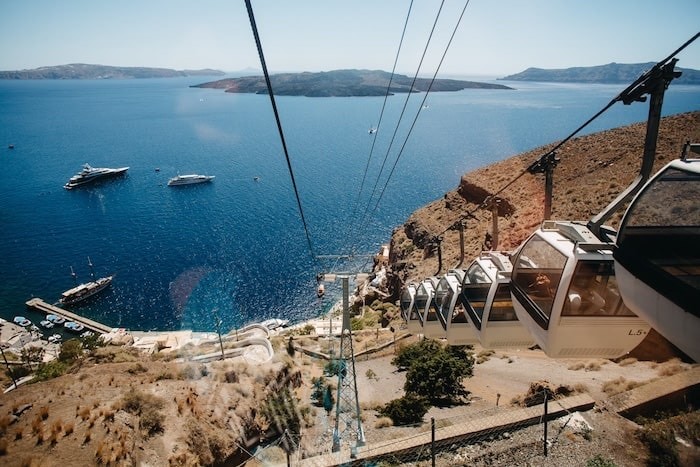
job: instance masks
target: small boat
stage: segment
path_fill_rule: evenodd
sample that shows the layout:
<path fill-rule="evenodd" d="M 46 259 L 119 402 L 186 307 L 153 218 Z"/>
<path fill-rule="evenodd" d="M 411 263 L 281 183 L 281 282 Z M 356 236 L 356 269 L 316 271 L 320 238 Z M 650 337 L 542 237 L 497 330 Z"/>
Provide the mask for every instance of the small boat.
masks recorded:
<path fill-rule="evenodd" d="M 14 144 L 9 144 L 8 147 L 8 149 L 14 149 Z"/>
<path fill-rule="evenodd" d="M 317 296 L 320 298 L 324 296 L 325 292 L 325 287 L 322 283 L 318 285 L 317 292 Z"/>
<path fill-rule="evenodd" d="M 94 332 L 90 331 L 91 330 L 87 330 L 80 334 L 81 339 L 82 338 L 86 338 L 90 337 L 94 335 Z"/>
<path fill-rule="evenodd" d="M 80 333 L 84 330 L 84 326 L 81 324 L 76 322 L 70 321 L 68 321 L 64 323 L 64 328 L 68 331 L 76 333 Z"/>
<path fill-rule="evenodd" d="M 46 317 L 45 321 L 47 321 L 55 325 L 60 325 L 64 323 L 66 319 L 61 316 L 54 314 L 47 314 Z"/>
<path fill-rule="evenodd" d="M 373 127 L 372 127 L 368 130 L 368 134 L 373 134 L 377 132 L 377 128 Z"/>
<path fill-rule="evenodd" d="M 29 319 L 28 319 L 22 316 L 15 316 L 13 320 L 14 323 L 22 327 L 27 327 L 33 324 L 32 323 Z"/>
<path fill-rule="evenodd" d="M 41 326 L 47 329 L 50 329 L 54 327 L 55 325 L 54 323 L 48 320 L 41 320 L 40 323 Z"/>
<path fill-rule="evenodd" d="M 48 338 L 48 342 L 53 343 L 59 343 L 62 339 L 61 335 L 59 334 L 55 334 L 49 337 Z"/>
<path fill-rule="evenodd" d="M 112 168 L 94 168 L 86 163 L 81 171 L 77 174 L 70 178 L 68 182 L 64 186 L 64 188 L 69 190 L 79 186 L 93 182 L 99 179 L 109 178 L 123 175 L 130 167 Z"/>
<path fill-rule="evenodd" d="M 215 176 L 211 176 L 195 174 L 191 174 L 187 175 L 179 175 L 170 179 L 167 184 L 170 186 L 174 186 L 194 184 L 209 182 L 215 178 Z"/>
<path fill-rule="evenodd" d="M 272 330 L 278 328 L 285 327 L 289 325 L 289 320 L 285 320 L 277 318 L 273 318 L 264 321 L 260 324 L 266 327 L 270 330 Z"/>

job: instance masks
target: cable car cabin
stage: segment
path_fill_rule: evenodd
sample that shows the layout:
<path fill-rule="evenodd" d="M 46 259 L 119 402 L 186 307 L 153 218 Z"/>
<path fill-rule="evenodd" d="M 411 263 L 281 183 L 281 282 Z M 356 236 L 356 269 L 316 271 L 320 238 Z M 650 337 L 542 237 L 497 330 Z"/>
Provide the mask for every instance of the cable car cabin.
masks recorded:
<path fill-rule="evenodd" d="M 401 315 L 405 322 L 408 324 L 412 308 L 413 307 L 416 288 L 415 284 L 410 283 L 404 287 L 400 297 L 400 307 Z"/>
<path fill-rule="evenodd" d="M 588 228 L 578 223 L 546 221 L 519 248 L 514 259 L 511 281 L 511 295 L 517 316 L 546 354 L 553 358 L 586 357 L 615 358 L 624 355 L 636 347 L 648 333 L 650 326 L 626 307 L 619 294 L 615 275 L 612 252 L 613 244 L 601 243 Z"/>
<path fill-rule="evenodd" d="M 423 280 L 416 291 L 414 309 L 419 314 L 421 325 L 421 329 L 420 333 L 429 338 L 440 338 L 445 337 L 445 333 L 441 325 L 436 312 L 432 307 L 432 301 L 438 282 L 437 277 L 430 277 Z"/>
<path fill-rule="evenodd" d="M 461 286 L 465 274 L 463 270 L 453 269 L 440 279 L 438 283 L 433 301 L 433 305 L 436 309 L 441 326 L 450 345 L 470 345 L 478 343 L 478 339 L 474 330 L 467 320 L 461 302 L 460 296 Z"/>
<path fill-rule="evenodd" d="M 512 266 L 508 255 L 500 252 L 488 251 L 481 254 L 468 268 L 461 286 L 461 299 L 475 333 L 482 347 L 486 348 L 531 347 L 534 343 L 533 337 L 518 319 L 511 298 L 510 285 Z"/>
<path fill-rule="evenodd" d="M 700 159 L 675 160 L 667 165 L 643 187 L 631 203 L 624 216 L 616 239 L 617 247 L 614 253 L 615 264 L 621 295 L 626 305 L 634 312 L 649 322 L 651 326 L 694 360 L 700 362 Z"/>

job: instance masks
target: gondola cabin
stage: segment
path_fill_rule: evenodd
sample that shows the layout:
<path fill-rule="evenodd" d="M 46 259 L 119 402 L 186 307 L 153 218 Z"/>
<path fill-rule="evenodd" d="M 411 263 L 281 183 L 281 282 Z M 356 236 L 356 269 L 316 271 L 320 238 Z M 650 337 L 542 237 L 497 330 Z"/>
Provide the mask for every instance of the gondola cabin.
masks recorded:
<path fill-rule="evenodd" d="M 435 297 L 433 301 L 438 312 L 438 317 L 447 339 L 450 345 L 470 345 L 478 343 L 478 339 L 473 328 L 469 325 L 461 303 L 460 292 L 462 282 L 464 278 L 464 271 L 459 269 L 453 269 L 441 278 L 436 289 Z"/>
<path fill-rule="evenodd" d="M 426 337 L 444 337 L 444 333 L 436 314 L 431 308 L 431 303 L 438 281 L 436 277 L 430 277 L 423 280 L 418 287 L 416 291 L 413 309 L 418 315 L 421 328 L 418 332 L 422 334 Z"/>
<path fill-rule="evenodd" d="M 650 326 L 626 307 L 619 293 L 614 270 L 612 251 L 613 244 L 603 243 L 584 225 L 571 222 L 546 221 L 517 250 L 513 263 L 511 282 L 511 297 L 518 318 L 529 331 L 536 342 L 548 356 L 556 358 L 616 358 L 624 355 L 636 347 L 649 332 Z"/>
<path fill-rule="evenodd" d="M 623 218 L 616 240 L 617 247 L 614 253 L 615 266 L 621 295 L 628 308 L 649 322 L 652 327 L 695 361 L 700 361 L 700 159 L 689 159 L 672 161 L 648 181 L 629 206 Z"/>
<path fill-rule="evenodd" d="M 461 285 L 461 299 L 469 319 L 481 346 L 487 349 L 500 348 L 529 347 L 535 343 L 532 336 L 519 320 L 513 306 L 510 290 L 510 283 L 512 267 L 509 255 L 494 251 L 482 252 L 480 256 L 472 262 L 467 270 Z"/>
<path fill-rule="evenodd" d="M 409 332 L 416 333 L 420 331 L 420 321 L 418 317 L 418 314 L 413 312 L 414 299 L 415 299 L 416 286 L 414 283 L 410 283 L 403 288 L 400 299 L 400 307 L 402 318 L 406 321 Z"/>

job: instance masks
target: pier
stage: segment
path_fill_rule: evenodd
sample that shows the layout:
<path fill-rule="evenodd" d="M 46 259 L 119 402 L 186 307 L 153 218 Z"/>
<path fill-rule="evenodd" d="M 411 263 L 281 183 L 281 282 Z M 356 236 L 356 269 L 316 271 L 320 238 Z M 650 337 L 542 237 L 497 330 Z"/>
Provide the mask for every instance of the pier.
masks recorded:
<path fill-rule="evenodd" d="M 104 324 L 98 322 L 81 316 L 65 309 L 49 304 L 38 298 L 33 298 L 26 302 L 26 307 L 44 314 L 55 314 L 64 317 L 68 321 L 73 321 L 82 325 L 89 330 L 103 334 L 111 332 L 113 328 Z"/>

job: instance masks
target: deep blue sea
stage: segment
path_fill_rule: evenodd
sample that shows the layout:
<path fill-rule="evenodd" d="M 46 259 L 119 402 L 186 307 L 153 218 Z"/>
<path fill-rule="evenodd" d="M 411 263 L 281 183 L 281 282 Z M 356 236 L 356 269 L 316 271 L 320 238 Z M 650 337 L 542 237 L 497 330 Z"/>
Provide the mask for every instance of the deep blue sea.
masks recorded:
<path fill-rule="evenodd" d="M 98 276 L 117 274 L 110 289 L 74 311 L 110 325 L 140 330 L 214 330 L 217 316 L 223 320 L 222 331 L 276 316 L 297 321 L 320 315 L 340 293 L 341 284 L 327 284 L 328 296 L 322 301 L 316 297 L 315 274 L 331 270 L 359 270 L 365 261 L 314 260 L 309 249 L 268 96 L 229 94 L 218 90 L 189 88 L 207 78 L 182 78 L 110 81 L 0 81 L 0 317 L 10 320 L 19 314 L 38 322 L 42 317 L 25 309 L 25 301 L 35 296 L 54 303 L 73 284 L 71 265 L 81 281 L 89 280 L 88 256 Z M 390 149 L 389 145 L 406 95 L 390 96 L 370 160 L 372 138 L 367 129 L 377 126 L 383 97 L 333 98 L 276 97 L 284 134 L 315 254 L 375 254 L 413 211 L 456 187 L 462 173 L 563 138 L 607 104 L 625 86 L 518 83 L 499 82 L 518 88 L 514 91 L 480 90 L 430 94 L 422 107 L 423 94 L 413 94 Z M 647 119 L 648 103 L 617 104 L 583 132 L 589 133 Z M 68 191 L 62 185 L 86 163 L 99 167 L 130 167 L 126 177 Z M 700 86 L 671 86 L 664 99 L 664 115 L 700 109 Z M 165 183 L 176 174 L 199 173 L 217 176 L 211 184 L 172 188 Z M 379 204 L 367 200 L 373 187 L 381 191 L 401 149 L 401 154 Z M 422 110 L 408 139 L 406 133 L 418 109 Z M 359 191 L 369 160 L 369 168 L 361 195 Z M 376 178 L 388 153 L 380 181 Z"/>

